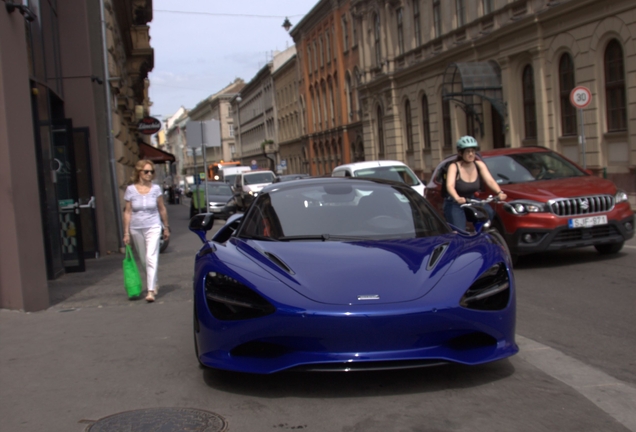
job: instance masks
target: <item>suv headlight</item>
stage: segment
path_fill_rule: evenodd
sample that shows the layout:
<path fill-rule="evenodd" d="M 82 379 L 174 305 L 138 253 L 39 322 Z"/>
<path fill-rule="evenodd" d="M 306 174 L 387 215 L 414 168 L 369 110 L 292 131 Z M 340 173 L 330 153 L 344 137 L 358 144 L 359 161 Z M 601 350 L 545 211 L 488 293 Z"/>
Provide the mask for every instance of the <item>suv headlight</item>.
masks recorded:
<path fill-rule="evenodd" d="M 628 196 L 626 192 L 622 190 L 617 190 L 616 194 L 615 195 L 615 200 L 616 204 L 623 202 L 628 201 Z"/>
<path fill-rule="evenodd" d="M 545 203 L 527 200 L 519 200 L 506 203 L 504 208 L 509 212 L 516 215 L 522 215 L 530 213 L 540 213 L 548 211 L 547 206 Z"/>

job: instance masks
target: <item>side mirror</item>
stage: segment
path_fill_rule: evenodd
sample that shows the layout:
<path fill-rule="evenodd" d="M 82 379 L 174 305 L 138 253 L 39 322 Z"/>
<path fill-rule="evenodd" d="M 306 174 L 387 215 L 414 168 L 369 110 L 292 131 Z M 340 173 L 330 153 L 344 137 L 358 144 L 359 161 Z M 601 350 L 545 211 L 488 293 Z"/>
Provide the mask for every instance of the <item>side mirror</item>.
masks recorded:
<path fill-rule="evenodd" d="M 467 221 L 473 223 L 476 232 L 480 232 L 483 228 L 487 228 L 490 224 L 489 214 L 486 211 L 486 210 L 478 206 L 468 206 L 463 208 L 466 215 Z"/>
<path fill-rule="evenodd" d="M 212 229 L 214 222 L 214 215 L 210 213 L 204 213 L 202 214 L 198 214 L 194 216 L 190 219 L 189 225 L 189 229 L 193 232 L 199 236 L 203 243 L 207 243 L 206 232 Z"/>

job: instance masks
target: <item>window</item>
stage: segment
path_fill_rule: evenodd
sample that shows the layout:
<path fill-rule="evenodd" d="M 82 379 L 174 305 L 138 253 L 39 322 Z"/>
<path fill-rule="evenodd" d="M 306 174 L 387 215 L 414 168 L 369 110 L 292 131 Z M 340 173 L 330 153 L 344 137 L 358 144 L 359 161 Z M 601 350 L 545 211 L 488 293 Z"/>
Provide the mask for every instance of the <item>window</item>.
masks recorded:
<path fill-rule="evenodd" d="M 330 110 L 331 126 L 335 128 L 335 117 L 334 102 L 333 85 L 331 81 L 329 83 L 329 106 Z"/>
<path fill-rule="evenodd" d="M 381 52 L 380 39 L 381 32 L 380 21 L 380 17 L 376 14 L 374 18 L 374 35 L 376 64 L 377 68 L 382 66 Z"/>
<path fill-rule="evenodd" d="M 318 59 L 317 48 L 317 44 L 315 40 L 313 43 L 313 51 L 314 69 L 317 73 L 318 67 Z"/>
<path fill-rule="evenodd" d="M 345 79 L 345 83 L 346 101 L 347 107 L 348 119 L 351 120 L 353 119 L 353 98 L 351 82 L 351 78 L 348 72 L 347 73 Z"/>
<path fill-rule="evenodd" d="M 321 36 L 319 39 L 320 61 L 320 66 L 321 68 L 324 67 L 324 51 L 323 40 Z"/>
<path fill-rule="evenodd" d="M 352 32 L 352 46 L 357 46 L 358 42 L 357 33 L 357 27 L 355 19 L 352 18 L 351 22 Z"/>
<path fill-rule="evenodd" d="M 466 24 L 465 7 L 464 0 L 456 0 L 455 4 L 456 4 L 457 23 L 457 27 L 461 27 Z"/>
<path fill-rule="evenodd" d="M 446 100 L 443 100 L 442 105 L 443 128 L 444 136 L 444 148 L 447 149 L 453 148 L 452 147 L 451 122 L 450 101 Z"/>
<path fill-rule="evenodd" d="M 483 0 L 483 14 L 486 15 L 492 13 L 494 10 L 494 0 Z"/>
<path fill-rule="evenodd" d="M 401 8 L 397 10 L 397 16 L 398 50 L 398 54 L 400 55 L 404 54 L 405 50 L 404 44 L 404 40 L 403 17 L 403 8 Z"/>
<path fill-rule="evenodd" d="M 343 48 L 344 52 L 348 51 L 349 47 L 348 29 L 348 25 L 346 15 L 342 15 L 341 20 L 342 24 L 343 38 Z"/>
<path fill-rule="evenodd" d="M 332 49 L 331 44 L 331 39 L 330 34 L 327 30 L 326 35 L 326 42 L 327 48 L 326 46 L 327 52 L 327 63 L 328 65 L 331 61 L 331 53 Z"/>
<path fill-rule="evenodd" d="M 414 149 L 414 140 L 413 133 L 412 116 L 410 104 L 410 101 L 407 100 L 405 104 L 406 130 L 407 149 L 406 150 L 408 154 L 412 154 Z"/>
<path fill-rule="evenodd" d="M 322 98 L 323 106 L 323 113 L 324 125 L 324 129 L 327 129 L 329 125 L 328 107 L 327 96 L 327 89 L 326 84 L 323 80 L 322 87 L 322 94 L 323 100 Z"/>
<path fill-rule="evenodd" d="M 608 131 L 623 131 L 627 129 L 626 116 L 626 105 L 625 82 L 623 53 L 621 45 L 614 38 L 607 46 L 604 57 L 606 105 L 607 121 L 607 127 Z"/>
<path fill-rule="evenodd" d="M 308 70 L 309 74 L 313 73 L 312 72 L 312 63 L 311 48 L 309 45 L 307 48 L 307 52 Z"/>
<path fill-rule="evenodd" d="M 571 57 L 567 52 L 561 56 L 559 64 L 559 84 L 560 98 L 561 120 L 561 132 L 563 136 L 569 136 L 576 135 L 576 110 L 570 101 L 570 94 L 575 85 L 574 65 Z"/>
<path fill-rule="evenodd" d="M 419 0 L 413 0 L 413 13 L 414 25 L 414 29 L 416 44 L 419 47 L 422 43 L 420 20 Z"/>
<path fill-rule="evenodd" d="M 229 135 L 230 137 L 234 137 L 234 129 L 233 124 L 229 124 L 228 126 L 229 130 Z"/>
<path fill-rule="evenodd" d="M 383 121 L 383 117 L 382 108 L 378 106 L 377 111 L 377 122 L 378 144 L 378 158 L 381 159 L 384 157 L 384 142 Z"/>
<path fill-rule="evenodd" d="M 423 138 L 423 148 L 431 148 L 430 133 L 430 124 L 428 104 L 427 96 L 423 94 L 422 99 L 422 116 Z"/>
<path fill-rule="evenodd" d="M 435 38 L 437 38 L 441 36 L 441 11 L 440 0 L 433 0 L 433 10 L 434 30 L 434 34 Z"/>
<path fill-rule="evenodd" d="M 525 136 L 526 139 L 537 139 L 537 130 L 536 107 L 534 83 L 533 73 L 533 69 L 531 65 L 527 65 L 523 71 L 523 100 L 524 114 Z"/>

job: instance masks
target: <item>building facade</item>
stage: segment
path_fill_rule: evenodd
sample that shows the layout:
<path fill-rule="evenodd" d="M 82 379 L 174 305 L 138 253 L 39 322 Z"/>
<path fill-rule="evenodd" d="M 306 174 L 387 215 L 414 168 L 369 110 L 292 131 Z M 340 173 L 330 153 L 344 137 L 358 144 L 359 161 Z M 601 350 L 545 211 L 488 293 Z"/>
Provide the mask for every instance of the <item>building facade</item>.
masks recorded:
<path fill-rule="evenodd" d="M 357 87 L 361 73 L 359 66 L 358 21 L 351 13 L 349 0 L 338 1 L 322 0 L 290 31 L 297 48 L 301 107 L 305 114 L 306 138 L 309 148 L 310 169 L 311 175 L 322 175 L 330 173 L 335 166 L 353 161 L 364 160 L 362 128 L 357 91 Z"/>
<path fill-rule="evenodd" d="M 117 0 L 98 2 L 75 0 L 55 2 L 33 0 L 25 4 L 13 2 L 0 9 L 0 171 L 3 205 L 0 214 L 0 308 L 34 311 L 47 308 L 54 293 L 49 293 L 47 280 L 57 278 L 68 272 L 85 271 L 85 260 L 118 251 L 121 245 L 121 201 L 123 190 L 143 143 L 149 143 L 149 138 L 137 132 L 138 119 L 148 114 L 147 75 L 153 66 L 153 51 L 149 43 L 148 22 L 152 20 L 152 0 Z"/>
<path fill-rule="evenodd" d="M 402 159 L 426 179 L 443 158 L 455 152 L 454 142 L 465 134 L 475 135 L 482 149 L 539 145 L 556 150 L 601 176 L 606 176 L 629 193 L 632 204 L 636 204 L 636 84 L 635 4 L 629 1 L 570 0 L 557 2 L 548 0 L 453 0 L 352 0 L 353 15 L 360 25 L 362 38 L 360 51 L 362 76 L 360 89 L 362 102 L 365 158 Z M 585 86 L 592 92 L 592 102 L 582 111 L 586 145 L 584 156 L 579 142 L 579 114 L 569 101 L 570 91 L 577 86 Z"/>
<path fill-rule="evenodd" d="M 273 76 L 275 95 L 275 102 L 277 109 L 277 138 L 279 153 L 280 174 L 309 174 L 309 150 L 307 144 L 307 140 L 302 138 L 306 133 L 306 126 L 304 122 L 304 112 L 299 95 L 299 91 L 297 55 L 295 53 L 295 47 L 292 47 L 294 54 L 284 63 L 274 69 Z"/>
<path fill-rule="evenodd" d="M 226 161 L 230 161 L 234 156 L 236 146 L 235 142 L 234 123 L 232 112 L 231 102 L 243 88 L 246 85 L 242 79 L 238 78 L 236 80 L 217 93 L 212 95 L 200 102 L 192 109 L 188 113 L 189 120 L 196 121 L 203 121 L 213 119 L 219 121 L 220 133 L 220 147 L 206 147 L 206 151 L 205 158 L 208 165 L 217 162 Z M 192 149 L 190 152 L 192 159 L 188 159 L 184 169 L 188 175 L 204 172 L 202 152 L 197 149 Z"/>

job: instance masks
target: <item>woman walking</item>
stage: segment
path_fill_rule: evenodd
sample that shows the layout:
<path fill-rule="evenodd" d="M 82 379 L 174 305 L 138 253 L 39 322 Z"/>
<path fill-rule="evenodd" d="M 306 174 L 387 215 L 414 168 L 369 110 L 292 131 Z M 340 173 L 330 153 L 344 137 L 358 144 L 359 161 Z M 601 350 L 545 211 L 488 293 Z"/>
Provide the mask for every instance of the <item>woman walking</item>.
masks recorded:
<path fill-rule="evenodd" d="M 164 204 L 161 187 L 152 183 L 155 171 L 153 162 L 148 160 L 139 160 L 135 166 L 135 171 L 131 177 L 131 183 L 127 188 L 124 195 L 125 205 L 123 219 L 124 236 L 123 240 L 126 245 L 130 244 L 131 237 L 146 274 L 147 284 L 147 292 L 146 301 L 153 302 L 158 292 L 157 277 L 159 251 L 160 247 L 160 238 L 162 231 L 162 222 L 164 240 L 168 240 L 170 235 L 167 211 Z"/>
<path fill-rule="evenodd" d="M 446 184 L 446 188 L 448 195 L 444 201 L 443 211 L 447 222 L 465 231 L 467 222 L 465 212 L 460 205 L 466 203 L 468 198 L 473 198 L 476 192 L 483 189 L 484 184 L 496 193 L 499 199 L 504 200 L 508 197 L 501 189 L 490 173 L 486 164 L 476 158 L 476 153 L 479 149 L 477 141 L 472 136 L 463 136 L 456 142 L 457 152 L 457 161 L 448 166 Z M 491 220 L 495 217 L 495 213 L 491 206 L 482 206 L 487 212 Z"/>

